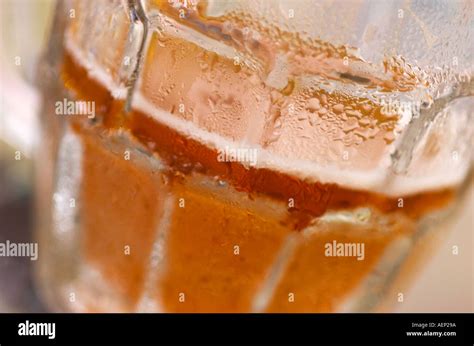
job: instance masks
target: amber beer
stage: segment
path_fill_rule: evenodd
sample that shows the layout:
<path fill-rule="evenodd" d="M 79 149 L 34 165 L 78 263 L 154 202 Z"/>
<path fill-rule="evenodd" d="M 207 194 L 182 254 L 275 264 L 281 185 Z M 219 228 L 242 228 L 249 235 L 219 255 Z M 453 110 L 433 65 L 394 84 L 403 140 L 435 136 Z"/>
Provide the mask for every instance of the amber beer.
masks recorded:
<path fill-rule="evenodd" d="M 65 23 L 60 83 L 68 99 L 94 102 L 96 115 L 93 120 L 80 115 L 66 118 L 58 142 L 58 156 L 64 159 L 66 179 L 57 178 L 52 213 L 60 213 L 63 201 L 76 200 L 78 205 L 71 214 L 72 225 L 62 216 L 54 227 L 62 229 L 58 238 L 71 236 L 75 256 L 58 281 L 56 308 L 69 311 L 250 312 L 304 312 L 367 311 L 375 307 L 411 251 L 421 221 L 447 209 L 455 197 L 459 179 L 424 186 L 422 179 L 414 181 L 395 174 L 381 174 L 378 165 L 397 135 L 397 115 L 383 113 L 382 106 L 368 96 L 315 87 L 314 82 L 324 79 L 379 87 L 387 93 L 409 92 L 420 82 L 417 75 L 404 71 L 401 65 L 387 67 L 397 78 L 374 76 L 350 66 L 363 64 L 343 48 L 319 41 L 305 42 L 296 33 L 275 32 L 246 17 L 204 18 L 204 3 L 182 7 L 158 1 L 132 7 L 127 11 L 138 11 L 132 21 L 119 2 L 107 18 L 92 13 L 93 8 L 100 14 L 102 4 L 74 1 L 75 16 Z M 284 54 L 287 67 L 273 70 Z"/>

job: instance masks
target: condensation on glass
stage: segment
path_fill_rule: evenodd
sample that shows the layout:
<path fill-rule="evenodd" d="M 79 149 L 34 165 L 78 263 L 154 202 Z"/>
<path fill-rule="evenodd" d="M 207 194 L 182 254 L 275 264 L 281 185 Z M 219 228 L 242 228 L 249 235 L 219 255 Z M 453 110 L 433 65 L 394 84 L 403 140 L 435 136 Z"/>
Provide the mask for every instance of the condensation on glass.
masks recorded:
<path fill-rule="evenodd" d="M 422 239 L 436 224 L 442 226 L 462 192 L 471 164 L 473 91 L 472 74 L 472 10 L 467 2 L 424 1 L 69 1 L 59 2 L 49 49 L 40 72 L 44 93 L 42 121 L 43 141 L 38 158 L 39 208 L 38 237 L 44 247 L 37 278 L 51 307 L 60 311 L 291 312 L 368 311 L 376 308 L 384 296 L 396 302 L 396 293 L 411 267 Z"/>

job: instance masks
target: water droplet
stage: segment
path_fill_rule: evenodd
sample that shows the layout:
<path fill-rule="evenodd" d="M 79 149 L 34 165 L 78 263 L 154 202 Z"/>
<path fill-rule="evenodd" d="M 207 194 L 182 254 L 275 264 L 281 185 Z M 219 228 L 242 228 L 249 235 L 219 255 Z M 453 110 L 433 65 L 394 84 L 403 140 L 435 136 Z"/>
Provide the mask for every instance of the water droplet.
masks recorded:
<path fill-rule="evenodd" d="M 293 79 L 289 79 L 287 85 L 281 91 L 282 94 L 286 96 L 290 96 L 293 91 L 295 86 L 295 83 Z"/>
<path fill-rule="evenodd" d="M 344 111 L 344 107 L 343 104 L 337 104 L 332 107 L 332 111 L 336 114 L 339 114 L 343 112 Z"/>
<path fill-rule="evenodd" d="M 320 100 L 322 105 L 326 105 L 327 103 L 327 96 L 324 94 L 323 93 L 320 97 Z"/>
<path fill-rule="evenodd" d="M 359 127 L 359 124 L 357 119 L 353 118 L 349 118 L 344 124 L 343 129 L 344 132 L 348 132 L 353 130 Z"/>
<path fill-rule="evenodd" d="M 273 132 L 268 141 L 268 143 L 272 143 L 276 141 L 280 138 L 281 134 L 281 132 L 277 130 Z"/>
<path fill-rule="evenodd" d="M 315 98 L 310 98 L 307 103 L 306 106 L 307 109 L 312 112 L 316 111 L 320 109 L 320 103 L 319 99 Z"/>
<path fill-rule="evenodd" d="M 278 129 L 281 128 L 282 124 L 281 119 L 279 118 L 275 120 L 274 125 L 274 129 Z"/>
<path fill-rule="evenodd" d="M 317 126 L 321 121 L 319 117 L 317 116 L 311 116 L 310 118 L 309 116 L 309 121 L 311 126 Z"/>
<path fill-rule="evenodd" d="M 318 113 L 321 115 L 323 115 L 327 113 L 328 111 L 327 109 L 323 107 L 324 108 L 319 109 Z"/>
<path fill-rule="evenodd" d="M 356 110 L 347 110 L 346 113 L 348 116 L 354 116 L 358 118 L 361 118 L 362 117 L 362 113 Z"/>
<path fill-rule="evenodd" d="M 389 144 L 395 139 L 395 134 L 394 136 L 393 132 L 388 132 L 383 136 L 385 137 L 383 137 L 385 141 Z"/>
<path fill-rule="evenodd" d="M 371 111 L 372 110 L 372 106 L 368 104 L 366 104 L 362 106 L 363 111 L 367 113 Z"/>

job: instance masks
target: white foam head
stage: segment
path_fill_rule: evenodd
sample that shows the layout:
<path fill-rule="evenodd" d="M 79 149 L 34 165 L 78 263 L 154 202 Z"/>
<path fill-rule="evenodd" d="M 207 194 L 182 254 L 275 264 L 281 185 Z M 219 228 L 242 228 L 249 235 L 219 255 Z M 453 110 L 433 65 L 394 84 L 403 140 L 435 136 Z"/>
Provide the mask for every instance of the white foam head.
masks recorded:
<path fill-rule="evenodd" d="M 256 167 L 269 169 L 288 174 L 308 182 L 333 183 L 348 188 L 372 191 L 394 196 L 399 196 L 411 194 L 454 186 L 462 182 L 470 167 L 471 159 L 451 160 L 452 153 L 446 149 L 439 152 L 434 160 L 424 162 L 416 160 L 422 160 L 423 145 L 421 145 L 418 155 L 414 157 L 413 165 L 406 174 L 400 175 L 394 174 L 391 168 L 391 160 L 390 155 L 393 150 L 393 146 L 387 146 L 384 157 L 375 168 L 366 170 L 344 169 L 335 164 L 322 164 L 317 162 L 280 155 L 276 152 L 257 146 L 258 154 Z M 148 115 L 157 121 L 173 129 L 183 136 L 194 139 L 205 145 L 218 151 L 228 147 L 249 147 L 246 143 L 233 141 L 218 134 L 206 130 L 191 121 L 176 116 L 157 107 L 137 88 L 133 97 L 132 107 Z M 113 79 L 98 63 L 86 55 L 68 36 L 65 43 L 67 51 L 73 56 L 77 63 L 86 68 L 90 78 L 94 79 L 110 92 L 114 98 L 122 99 L 126 98 L 126 88 Z M 450 164 L 446 164 L 446 160 L 450 160 Z"/>

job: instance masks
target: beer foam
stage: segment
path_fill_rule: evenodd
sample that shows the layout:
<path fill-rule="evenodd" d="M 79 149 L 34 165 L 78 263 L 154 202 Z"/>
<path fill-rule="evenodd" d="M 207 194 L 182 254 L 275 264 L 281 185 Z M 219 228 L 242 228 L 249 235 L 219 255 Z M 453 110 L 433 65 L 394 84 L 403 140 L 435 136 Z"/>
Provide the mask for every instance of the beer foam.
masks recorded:
<path fill-rule="evenodd" d="M 446 171 L 428 176 L 417 177 L 403 176 L 392 173 L 389 162 L 374 170 L 368 171 L 342 169 L 334 165 L 323 165 L 306 160 L 293 159 L 279 156 L 263 148 L 259 147 L 256 167 L 269 169 L 288 174 L 308 182 L 334 183 L 347 188 L 373 191 L 393 196 L 409 195 L 428 190 L 438 189 L 455 185 L 461 182 L 466 173 L 468 167 L 452 172 L 448 175 Z M 150 116 L 159 122 L 175 130 L 183 136 L 194 139 L 207 146 L 216 150 L 221 150 L 225 148 L 246 147 L 245 143 L 232 141 L 198 127 L 194 123 L 174 116 L 170 113 L 157 108 L 137 91 L 133 101 L 134 108 Z"/>
<path fill-rule="evenodd" d="M 352 189 L 372 191 L 395 197 L 409 195 L 425 191 L 452 187 L 462 182 L 470 167 L 470 160 L 459 161 L 457 167 L 448 169 L 437 169 L 429 170 L 430 175 L 426 175 L 426 169 L 418 169 L 419 175 L 400 175 L 393 173 L 391 166 L 390 152 L 394 150 L 395 141 L 391 146 L 387 146 L 385 157 L 380 162 L 378 168 L 369 170 L 343 169 L 334 164 L 322 164 L 312 161 L 280 156 L 259 146 L 252 145 L 258 152 L 258 158 L 255 168 L 264 168 L 287 174 L 308 182 L 329 183 Z M 147 100 L 140 90 L 136 90 L 133 96 L 132 108 L 140 111 L 176 131 L 183 136 L 197 141 L 212 149 L 222 151 L 226 148 L 236 148 L 249 147 L 246 143 L 233 141 L 199 127 L 193 122 L 179 118 L 166 111 L 160 109 Z M 99 83 L 111 93 L 114 98 L 122 99 L 126 97 L 127 89 L 112 78 L 93 57 L 88 58 L 68 35 L 65 41 L 65 47 L 78 63 L 89 71 L 89 76 Z"/>

